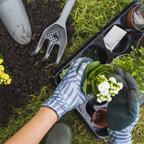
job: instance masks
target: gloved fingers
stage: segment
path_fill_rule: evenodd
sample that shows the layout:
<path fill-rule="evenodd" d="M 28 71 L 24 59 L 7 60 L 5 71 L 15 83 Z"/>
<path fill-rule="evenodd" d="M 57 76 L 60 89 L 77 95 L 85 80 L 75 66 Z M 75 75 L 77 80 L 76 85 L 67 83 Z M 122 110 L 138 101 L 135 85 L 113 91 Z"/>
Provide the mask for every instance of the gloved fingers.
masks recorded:
<path fill-rule="evenodd" d="M 129 73 L 125 73 L 125 80 L 127 84 L 129 89 L 132 89 L 137 91 L 138 90 L 138 86 L 136 81 Z"/>
<path fill-rule="evenodd" d="M 124 74 L 123 70 L 119 67 L 117 67 L 115 71 L 116 74 L 122 76 L 120 77 L 124 78 Z"/>
<path fill-rule="evenodd" d="M 136 119 L 136 115 L 137 115 L 139 111 L 139 107 L 140 105 L 139 104 L 138 95 L 137 91 L 136 91 L 132 89 L 128 91 L 128 96 L 127 94 L 128 98 L 128 107 L 129 115 L 129 119 L 135 120 Z"/>
<path fill-rule="evenodd" d="M 87 57 L 83 57 L 82 59 L 81 57 L 77 67 L 76 71 L 78 74 L 79 69 L 80 71 L 81 69 L 82 68 L 84 63 L 88 63 L 89 61 L 89 63 L 93 61 L 93 60 Z M 79 60 L 79 59 L 78 58 L 78 60 Z M 77 64 L 77 61 L 76 62 Z"/>
<path fill-rule="evenodd" d="M 139 102 L 138 98 L 139 96 L 138 91 L 132 89 L 128 91 L 128 102 L 131 103 L 135 103 Z"/>
<path fill-rule="evenodd" d="M 113 77 L 115 77 L 118 82 L 123 82 L 124 80 L 120 75 L 116 74 L 114 74 Z"/>
<path fill-rule="evenodd" d="M 84 73 L 84 70 L 85 72 L 86 66 L 91 62 L 86 62 L 82 63 L 82 64 L 78 71 L 77 72 L 77 77 L 81 82 L 81 80 L 84 76 L 83 77 Z"/>
<path fill-rule="evenodd" d="M 87 57 L 81 57 L 83 58 L 79 58 L 75 60 L 71 63 L 69 68 L 68 71 L 75 71 L 77 73 L 80 68 L 81 67 L 83 63 L 90 61 L 91 61 L 93 60 Z"/>
<path fill-rule="evenodd" d="M 81 80 L 87 65 L 91 63 L 93 60 L 87 57 L 83 57 L 85 58 L 81 58 L 81 60 L 76 68 L 76 73 L 78 77 L 77 77 L 80 83 Z"/>

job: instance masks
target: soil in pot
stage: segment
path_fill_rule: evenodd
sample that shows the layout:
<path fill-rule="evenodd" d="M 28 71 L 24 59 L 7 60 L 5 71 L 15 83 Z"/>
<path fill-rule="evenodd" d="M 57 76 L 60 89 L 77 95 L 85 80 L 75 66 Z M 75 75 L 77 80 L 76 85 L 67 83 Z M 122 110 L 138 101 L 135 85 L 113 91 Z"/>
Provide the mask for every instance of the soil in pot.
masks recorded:
<path fill-rule="evenodd" d="M 95 111 L 92 116 L 91 121 L 95 124 L 93 125 L 97 128 L 105 128 L 107 125 L 107 110 L 105 109 L 101 109 L 96 111 Z"/>
<path fill-rule="evenodd" d="M 5 64 L 4 64 L 8 72 L 12 77 L 12 83 L 10 86 L 4 87 L 0 87 L 0 127 L 4 126 L 8 122 L 9 118 L 13 113 L 12 108 L 15 108 L 23 106 L 27 101 L 27 100 L 31 98 L 28 96 L 33 94 L 37 95 L 42 86 L 47 85 L 49 84 L 48 79 L 52 70 L 52 66 L 51 68 L 50 65 L 55 59 L 56 61 L 57 53 L 52 53 L 50 58 L 49 59 L 46 63 L 41 63 L 40 60 L 42 56 L 42 53 L 36 57 L 30 57 L 31 52 L 33 52 L 35 48 L 44 29 L 57 20 L 61 12 L 61 10 L 57 4 L 58 2 L 51 0 L 46 1 L 44 0 L 35 0 L 30 3 L 30 1 L 28 4 L 27 0 L 23 0 L 24 4 L 25 4 L 32 28 L 33 34 L 32 40 L 30 44 L 25 46 L 22 46 L 16 43 L 9 35 L 2 23 L 0 23 L 0 50 L 2 53 L 4 57 Z M 71 24 L 71 19 L 69 19 L 67 25 L 68 35 L 69 41 L 72 36 L 74 31 L 73 27 Z"/>
<path fill-rule="evenodd" d="M 144 29 L 144 5 L 141 4 L 140 6 L 139 4 L 129 10 L 128 14 L 127 15 L 126 22 L 127 20 L 127 26 L 130 28 L 135 28 L 136 30 L 143 31 Z"/>

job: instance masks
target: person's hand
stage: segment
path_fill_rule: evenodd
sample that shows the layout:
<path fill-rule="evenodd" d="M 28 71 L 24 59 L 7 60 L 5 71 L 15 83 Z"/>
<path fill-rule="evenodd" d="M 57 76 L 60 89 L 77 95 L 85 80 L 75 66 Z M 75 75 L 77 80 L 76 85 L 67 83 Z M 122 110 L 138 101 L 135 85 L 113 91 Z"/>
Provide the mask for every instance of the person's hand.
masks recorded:
<path fill-rule="evenodd" d="M 126 73 L 124 73 L 119 67 L 116 71 L 116 74 L 114 75 L 117 80 L 123 83 L 123 88 L 113 99 L 108 105 L 108 131 L 110 138 L 110 144 L 131 144 L 131 132 L 133 128 L 137 122 L 139 118 L 139 102 L 138 95 L 139 97 L 139 92 L 137 84 L 135 80 L 130 74 Z"/>
<path fill-rule="evenodd" d="M 84 102 L 89 98 L 85 96 L 84 95 L 81 91 L 81 81 L 83 74 L 84 71 L 87 65 L 92 62 L 92 59 L 85 57 L 84 58 L 80 58 L 73 62 L 69 68 L 63 79 L 59 85 L 58 85 L 56 89 L 52 95 L 42 106 L 45 106 L 50 108 L 54 110 L 58 116 L 58 118 L 61 118 L 65 113 L 70 111 L 74 109 Z"/>
<path fill-rule="evenodd" d="M 117 80 L 123 83 L 123 88 L 112 100 L 108 105 L 108 125 L 110 129 L 117 130 L 122 130 L 122 129 L 127 127 L 128 126 L 133 122 L 134 122 L 139 112 L 139 102 L 138 95 L 139 97 L 139 92 L 137 84 L 135 80 L 130 74 L 126 73 L 124 73 L 119 67 L 116 71 L 116 74 L 114 75 Z"/>
<path fill-rule="evenodd" d="M 132 144 L 132 136 L 131 138 L 132 134 L 132 131 L 134 127 L 137 123 L 139 119 L 139 115 L 138 114 L 136 120 L 127 127 L 123 129 L 118 131 L 110 129 L 111 128 L 108 128 L 109 140 L 109 144 Z"/>

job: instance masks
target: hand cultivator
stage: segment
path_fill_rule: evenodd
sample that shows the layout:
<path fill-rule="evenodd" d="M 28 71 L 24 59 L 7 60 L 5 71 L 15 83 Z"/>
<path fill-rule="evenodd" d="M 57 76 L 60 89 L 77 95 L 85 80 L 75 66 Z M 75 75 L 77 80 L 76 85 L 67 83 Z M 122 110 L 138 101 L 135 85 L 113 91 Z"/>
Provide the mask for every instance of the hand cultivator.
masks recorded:
<path fill-rule="evenodd" d="M 75 3 L 75 0 L 68 0 L 64 8 L 60 18 L 53 24 L 47 28 L 45 30 L 42 35 L 38 44 L 34 52 L 31 54 L 32 56 L 38 54 L 43 45 L 43 44 L 47 39 L 49 43 L 49 45 L 47 47 L 46 53 L 43 59 L 41 60 L 44 61 L 49 57 L 52 50 L 55 45 L 59 45 L 59 50 L 56 62 L 58 64 L 60 61 L 62 57 L 67 44 L 67 40 L 66 23 L 67 19 Z"/>

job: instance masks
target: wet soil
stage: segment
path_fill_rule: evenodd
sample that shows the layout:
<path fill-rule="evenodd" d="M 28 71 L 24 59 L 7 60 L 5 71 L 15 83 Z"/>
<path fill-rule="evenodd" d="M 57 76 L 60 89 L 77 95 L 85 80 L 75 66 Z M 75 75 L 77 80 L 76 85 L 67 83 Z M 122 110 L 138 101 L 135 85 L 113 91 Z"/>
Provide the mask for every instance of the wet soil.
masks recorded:
<path fill-rule="evenodd" d="M 5 126 L 9 119 L 9 118 L 13 113 L 13 108 L 21 107 L 22 106 L 26 103 L 29 98 L 29 95 L 31 95 L 39 92 L 40 88 L 48 83 L 48 79 L 50 75 L 50 71 L 52 71 L 52 68 L 48 66 L 55 60 L 57 55 L 53 52 L 51 57 L 46 63 L 42 63 L 38 61 L 41 59 L 41 54 L 35 57 L 31 57 L 30 55 L 33 51 L 35 48 L 42 33 L 45 28 L 57 20 L 57 19 L 60 15 L 61 10 L 58 3 L 55 1 L 51 0 L 45 1 L 47 0 L 35 0 L 31 3 L 26 2 L 26 0 L 24 0 L 24 3 L 26 7 L 30 20 L 32 28 L 33 33 L 33 37 L 31 43 L 25 46 L 22 46 L 15 42 L 9 35 L 2 23 L 0 23 L 0 50 L 4 58 L 5 63 L 4 64 L 7 71 L 11 76 L 12 78 L 12 83 L 10 86 L 4 87 L 0 87 L 0 127 Z M 71 18 L 70 18 L 67 23 L 68 39 L 70 40 L 74 32 L 74 28 L 71 24 Z"/>

